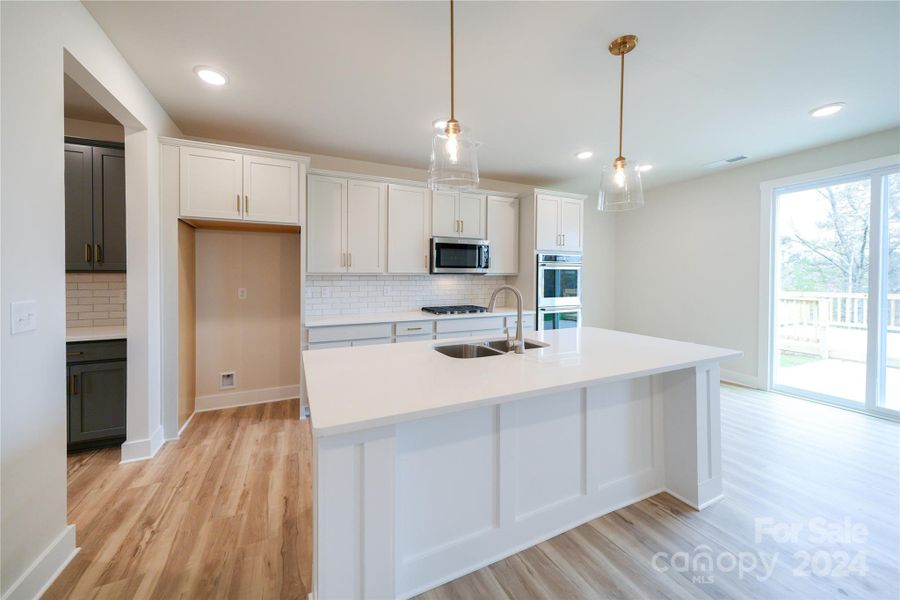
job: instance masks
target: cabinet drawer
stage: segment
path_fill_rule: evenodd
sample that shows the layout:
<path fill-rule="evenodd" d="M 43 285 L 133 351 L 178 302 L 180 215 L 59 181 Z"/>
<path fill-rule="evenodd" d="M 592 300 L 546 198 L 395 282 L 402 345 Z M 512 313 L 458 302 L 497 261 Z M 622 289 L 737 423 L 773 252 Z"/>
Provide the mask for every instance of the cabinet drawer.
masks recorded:
<path fill-rule="evenodd" d="M 427 334 L 430 336 L 433 330 L 433 321 L 414 321 L 410 322 L 398 322 L 396 325 L 396 336 L 419 335 Z"/>
<path fill-rule="evenodd" d="M 373 323 L 375 324 L 351 325 L 308 328 L 308 340 L 310 344 L 321 342 L 328 342 L 350 340 L 359 340 L 377 338 L 390 338 L 392 335 L 392 323 Z"/>
<path fill-rule="evenodd" d="M 437 320 L 436 325 L 436 332 L 441 333 L 464 332 L 474 332 L 484 330 L 502 330 L 504 327 L 504 317 L 498 316 L 496 317 L 491 317 L 460 319 Z"/>
<path fill-rule="evenodd" d="M 126 352 L 127 344 L 126 340 L 105 340 L 103 341 L 81 342 L 71 342 L 66 344 L 66 354 L 67 364 L 74 364 L 78 363 L 120 360 L 126 359 Z"/>
<path fill-rule="evenodd" d="M 388 344 L 392 342 L 392 337 L 386 337 L 384 338 L 374 338 L 362 340 L 355 340 L 350 343 L 354 347 L 371 345 Z"/>
<path fill-rule="evenodd" d="M 398 343 L 410 342 L 425 341 L 432 339 L 432 335 L 429 333 L 421 335 L 408 335 L 398 336 L 395 341 Z"/>

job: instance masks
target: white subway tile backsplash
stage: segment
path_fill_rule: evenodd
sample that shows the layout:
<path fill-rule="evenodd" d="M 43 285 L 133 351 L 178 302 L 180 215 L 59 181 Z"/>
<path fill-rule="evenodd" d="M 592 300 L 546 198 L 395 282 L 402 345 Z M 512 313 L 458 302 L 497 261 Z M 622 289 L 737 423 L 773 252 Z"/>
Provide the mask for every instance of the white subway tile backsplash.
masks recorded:
<path fill-rule="evenodd" d="M 67 327 L 87 327 L 107 325 L 126 325 L 126 273 L 66 273 L 66 307 Z"/>
<path fill-rule="evenodd" d="M 305 291 L 305 315 L 314 316 L 386 312 L 417 310 L 424 306 L 462 304 L 473 304 L 486 306 L 494 289 L 509 282 L 504 277 L 468 275 L 307 275 Z M 506 305 L 505 293 L 497 300 L 500 305 Z"/>

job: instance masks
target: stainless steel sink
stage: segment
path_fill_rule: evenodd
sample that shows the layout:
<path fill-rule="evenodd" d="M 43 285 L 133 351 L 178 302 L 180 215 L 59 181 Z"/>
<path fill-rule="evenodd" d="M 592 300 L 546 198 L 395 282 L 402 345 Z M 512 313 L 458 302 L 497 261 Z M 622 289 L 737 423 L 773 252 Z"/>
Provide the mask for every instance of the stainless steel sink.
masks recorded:
<path fill-rule="evenodd" d="M 491 341 L 483 342 L 483 344 L 491 348 L 505 352 L 509 351 L 509 348 L 507 340 L 495 340 Z M 528 340 L 524 340 L 524 349 L 527 350 L 537 348 L 541 348 L 549 346 L 549 344 Z"/>
<path fill-rule="evenodd" d="M 463 359 L 496 356 L 501 356 L 505 354 L 509 351 L 507 340 L 502 339 L 500 340 L 493 340 L 475 343 L 455 344 L 434 346 L 435 350 L 449 357 Z M 529 340 L 525 340 L 524 350 L 546 347 L 549 344 Z"/>
<path fill-rule="evenodd" d="M 495 356 L 501 356 L 506 352 L 489 347 L 484 344 L 458 344 L 438 346 L 433 347 L 435 350 L 447 356 L 454 358 L 464 359 Z"/>

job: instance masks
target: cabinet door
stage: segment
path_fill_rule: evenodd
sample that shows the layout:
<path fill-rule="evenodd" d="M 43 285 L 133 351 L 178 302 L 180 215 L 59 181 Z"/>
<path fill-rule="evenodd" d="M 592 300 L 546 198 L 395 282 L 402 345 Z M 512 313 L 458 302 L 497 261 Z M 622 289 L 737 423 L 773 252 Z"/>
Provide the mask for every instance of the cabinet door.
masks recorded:
<path fill-rule="evenodd" d="M 121 436 L 125 436 L 126 374 L 126 360 L 109 362 L 74 365 L 69 367 L 69 427 L 68 433 L 69 443 L 75 443 Z"/>
<path fill-rule="evenodd" d="M 347 271 L 354 273 L 384 273 L 384 264 L 386 227 L 386 184 L 366 181 L 351 180 L 348 183 L 347 202 Z"/>
<path fill-rule="evenodd" d="M 126 213 L 125 190 L 125 161 L 124 150 L 98 147 L 93 149 L 93 162 L 94 266 L 94 271 L 126 271 Z"/>
<path fill-rule="evenodd" d="M 388 246 L 387 269 L 389 273 L 403 273 L 412 274 L 429 272 L 429 246 L 431 234 L 429 230 L 431 221 L 430 209 L 431 203 L 430 192 L 423 188 L 390 184 L 388 194 Z"/>
<path fill-rule="evenodd" d="M 67 271 L 93 271 L 93 221 L 92 198 L 92 147 L 73 144 L 65 144 L 64 149 L 65 218 L 65 267 Z"/>
<path fill-rule="evenodd" d="M 433 191 L 432 196 L 432 235 L 436 237 L 459 237 L 459 227 L 458 204 L 459 194 L 455 192 L 445 191 Z"/>
<path fill-rule="evenodd" d="M 487 238 L 490 243 L 490 267 L 489 272 L 493 274 L 516 274 L 518 270 L 518 229 L 519 209 L 518 200 L 514 198 L 487 196 Z"/>
<path fill-rule="evenodd" d="M 242 154 L 182 146 L 180 150 L 180 215 L 186 217 L 211 218 L 237 220 L 242 219 L 242 178 L 243 158 Z"/>
<path fill-rule="evenodd" d="M 346 221 L 347 179 L 313 175 L 309 175 L 308 180 L 307 219 L 307 271 L 311 273 L 337 273 L 346 271 L 346 229 L 344 225 Z"/>
<path fill-rule="evenodd" d="M 251 221 L 273 223 L 299 224 L 299 165 L 296 161 L 250 155 L 243 155 L 243 219 Z"/>
<path fill-rule="evenodd" d="M 458 212 L 460 223 L 460 237 L 479 239 L 486 239 L 486 198 L 485 194 L 464 193 L 459 194 L 458 208 Z"/>
<path fill-rule="evenodd" d="M 583 234 L 583 200 L 563 198 L 560 200 L 559 233 L 561 234 L 562 248 L 568 251 L 581 251 L 583 244 L 582 240 Z"/>
<path fill-rule="evenodd" d="M 551 196 L 538 195 L 536 202 L 536 250 L 559 250 L 561 243 L 561 239 L 559 235 L 559 199 Z"/>

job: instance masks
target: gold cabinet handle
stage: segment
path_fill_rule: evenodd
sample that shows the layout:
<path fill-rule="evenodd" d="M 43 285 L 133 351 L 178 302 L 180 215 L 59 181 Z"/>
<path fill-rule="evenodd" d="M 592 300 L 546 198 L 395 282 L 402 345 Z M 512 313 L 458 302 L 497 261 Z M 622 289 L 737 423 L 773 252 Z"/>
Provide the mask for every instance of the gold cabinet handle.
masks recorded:
<path fill-rule="evenodd" d="M 83 352 L 81 351 L 67 351 L 66 354 L 66 356 L 78 356 L 83 355 Z"/>
<path fill-rule="evenodd" d="M 240 194 L 237 194 L 236 197 L 236 209 L 240 214 L 241 208 L 241 201 Z"/>
<path fill-rule="evenodd" d="M 352 253 L 347 252 L 349 253 L 347 255 L 348 257 L 347 262 L 347 266 L 348 268 L 352 266 Z"/>
<path fill-rule="evenodd" d="M 92 262 L 92 246 L 88 243 L 84 243 L 84 260 L 87 264 Z"/>
<path fill-rule="evenodd" d="M 427 270 L 429 265 L 428 262 L 428 256 L 427 253 L 424 257 L 425 269 Z"/>
<path fill-rule="evenodd" d="M 249 214 L 249 196 L 245 194 L 244 199 L 244 210 L 245 214 Z"/>
<path fill-rule="evenodd" d="M 461 233 L 464 232 L 464 220 L 460 220 L 460 231 Z"/>
<path fill-rule="evenodd" d="M 77 392 L 77 374 L 73 374 L 71 377 L 70 382 L 70 394 L 71 396 L 75 396 Z"/>
<path fill-rule="evenodd" d="M 102 246 L 101 244 L 95 244 L 95 254 L 94 252 L 95 258 L 97 263 L 103 263 Z"/>

